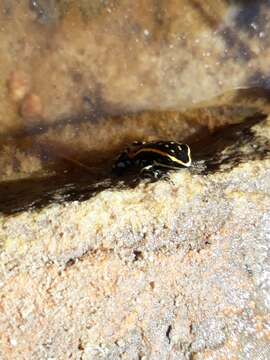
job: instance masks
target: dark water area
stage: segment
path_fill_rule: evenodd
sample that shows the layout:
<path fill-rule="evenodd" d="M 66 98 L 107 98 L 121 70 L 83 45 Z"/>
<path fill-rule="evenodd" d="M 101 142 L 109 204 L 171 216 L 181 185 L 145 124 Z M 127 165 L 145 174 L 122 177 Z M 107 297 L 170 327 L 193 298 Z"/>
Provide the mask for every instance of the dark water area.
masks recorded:
<path fill-rule="evenodd" d="M 72 201 L 84 201 L 106 189 L 125 189 L 136 186 L 141 181 L 146 181 L 140 178 L 136 172 L 132 171 L 119 177 L 114 174 L 111 169 L 114 159 L 112 158 L 106 161 L 102 167 L 90 168 L 77 166 L 71 167 L 52 176 L 41 178 L 34 178 L 5 182 L 0 183 L 0 192 L 1 196 L 0 211 L 5 214 L 12 214 L 23 211 L 39 209 L 50 204 L 67 202 Z M 270 144 L 263 139 L 257 136 L 252 129 L 253 126 L 265 120 L 266 116 L 263 114 L 256 114 L 240 124 L 226 126 L 211 134 L 203 135 L 200 140 L 192 142 L 192 139 L 186 139 L 191 148 L 193 161 L 193 165 L 190 169 L 191 173 L 205 175 L 220 171 L 227 171 L 242 162 L 249 160 L 262 159 L 270 156 Z M 222 155 L 222 150 L 230 148 L 226 155 Z M 246 145 L 245 153 L 240 149 Z"/>

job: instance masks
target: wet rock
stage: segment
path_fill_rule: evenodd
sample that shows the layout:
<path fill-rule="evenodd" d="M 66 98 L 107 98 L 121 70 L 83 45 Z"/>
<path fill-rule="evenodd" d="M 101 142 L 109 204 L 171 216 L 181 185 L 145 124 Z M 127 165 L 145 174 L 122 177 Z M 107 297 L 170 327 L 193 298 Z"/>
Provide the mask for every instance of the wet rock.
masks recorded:
<path fill-rule="evenodd" d="M 131 188 L 111 184 L 91 197 L 59 202 L 55 200 L 38 208 L 32 201 L 32 210 L 21 211 L 13 215 L 2 213 L 0 220 L 1 258 L 1 302 L 0 319 L 2 339 L 1 357 L 47 357 L 60 358 L 73 357 L 110 359 L 127 358 L 164 359 L 205 359 L 236 358 L 269 359 L 269 268 L 270 198 L 269 119 L 253 124 L 248 131 L 244 129 L 222 136 L 227 141 L 225 149 L 219 148 L 220 140 L 216 143 L 215 156 L 205 153 L 204 167 L 183 170 L 171 174 L 172 182 L 159 181 L 155 183 L 141 182 Z M 54 194 L 51 190 L 43 194 L 49 197 Z M 214 169 L 206 166 L 213 163 L 218 166 Z"/>

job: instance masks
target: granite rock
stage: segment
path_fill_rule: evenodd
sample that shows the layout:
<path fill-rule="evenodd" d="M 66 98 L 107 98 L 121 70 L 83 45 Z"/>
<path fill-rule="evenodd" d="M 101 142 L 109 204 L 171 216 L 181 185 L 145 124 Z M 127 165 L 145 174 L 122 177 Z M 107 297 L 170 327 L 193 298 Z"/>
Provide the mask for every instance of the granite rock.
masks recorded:
<path fill-rule="evenodd" d="M 190 170 L 184 170 L 171 174 L 172 182 L 159 181 L 155 183 L 141 182 L 134 188 L 110 185 L 87 199 L 57 202 L 56 198 L 49 204 L 11 214 L 5 211 L 0 219 L 1 259 L 1 290 L 0 325 L 2 358 L 113 359 L 268 359 L 270 355 L 269 332 L 270 285 L 269 280 L 270 195 L 269 119 L 251 126 L 254 137 L 246 139 L 247 131 L 237 132 L 238 142 L 226 147 L 202 165 L 200 161 Z M 210 167 L 220 159 L 219 167 Z"/>

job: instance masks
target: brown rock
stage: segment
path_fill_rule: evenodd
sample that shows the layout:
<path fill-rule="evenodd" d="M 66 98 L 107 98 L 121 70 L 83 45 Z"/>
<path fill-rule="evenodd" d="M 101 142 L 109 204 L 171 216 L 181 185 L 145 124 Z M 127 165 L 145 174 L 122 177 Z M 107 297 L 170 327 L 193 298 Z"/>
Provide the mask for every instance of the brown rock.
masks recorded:
<path fill-rule="evenodd" d="M 161 181 L 152 184 L 141 182 L 137 187 L 127 188 L 108 186 L 85 201 L 81 201 L 88 188 L 68 182 L 57 190 L 51 188 L 52 180 L 26 187 L 18 182 L 12 189 L 5 184 L 5 189 L 8 199 L 1 201 L 0 233 L 1 247 L 0 333 L 2 337 L 1 358 L 47 358 L 126 359 L 140 358 L 153 359 L 211 359 L 250 358 L 256 360 L 269 358 L 269 286 L 268 282 L 270 214 L 270 175 L 269 120 L 242 131 L 236 129 L 236 142 L 216 152 L 214 158 L 200 160 L 207 166 L 204 173 L 196 167 L 171 174 L 174 183 Z M 12 214 L 24 194 L 31 200 L 22 212 Z M 227 134 L 230 141 L 234 133 Z"/>

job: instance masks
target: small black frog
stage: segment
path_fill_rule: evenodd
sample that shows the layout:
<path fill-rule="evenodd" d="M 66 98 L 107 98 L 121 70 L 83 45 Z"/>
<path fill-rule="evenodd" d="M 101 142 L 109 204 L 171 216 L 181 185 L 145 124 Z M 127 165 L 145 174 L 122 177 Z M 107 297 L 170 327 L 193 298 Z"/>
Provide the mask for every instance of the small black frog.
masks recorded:
<path fill-rule="evenodd" d="M 191 166 L 191 153 L 190 148 L 187 144 L 170 141 L 139 142 L 135 141 L 119 155 L 112 169 L 119 175 L 123 174 L 127 169 L 138 168 L 141 175 L 155 179 L 166 177 L 166 171 L 170 169 L 177 169 Z"/>

